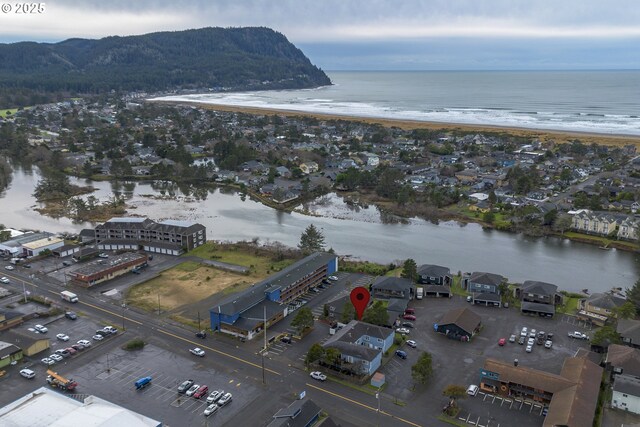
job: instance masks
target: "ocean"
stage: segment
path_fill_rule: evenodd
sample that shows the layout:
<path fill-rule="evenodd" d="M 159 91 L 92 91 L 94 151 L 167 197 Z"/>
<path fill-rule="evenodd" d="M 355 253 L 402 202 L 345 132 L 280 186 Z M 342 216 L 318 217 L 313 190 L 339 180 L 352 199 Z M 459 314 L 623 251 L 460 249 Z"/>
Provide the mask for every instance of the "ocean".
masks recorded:
<path fill-rule="evenodd" d="M 155 99 L 189 101 L 243 107 L 255 107 L 341 115 L 435 122 L 471 124 L 607 134 L 640 135 L 640 71 L 414 71 L 400 72 L 378 71 L 327 71 L 334 85 L 314 89 L 202 94 L 164 97 Z"/>

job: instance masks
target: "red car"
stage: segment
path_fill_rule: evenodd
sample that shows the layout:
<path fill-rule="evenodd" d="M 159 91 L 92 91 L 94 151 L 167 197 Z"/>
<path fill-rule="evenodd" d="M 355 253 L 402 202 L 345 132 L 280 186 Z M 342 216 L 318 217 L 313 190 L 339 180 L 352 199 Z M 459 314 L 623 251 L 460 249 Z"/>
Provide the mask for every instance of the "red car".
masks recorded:
<path fill-rule="evenodd" d="M 500 340 L 499 338 L 498 345 L 500 346 L 504 346 L 506 343 L 506 338 L 501 338 Z"/>
<path fill-rule="evenodd" d="M 194 398 L 199 399 L 203 397 L 207 394 L 208 390 L 208 386 L 204 385 L 203 385 L 198 388 L 198 389 L 193 395 Z"/>
<path fill-rule="evenodd" d="M 415 309 L 413 308 L 409 308 L 405 309 L 404 315 L 405 314 L 409 314 L 414 315 L 415 313 Z"/>
<path fill-rule="evenodd" d="M 406 313 L 403 317 L 403 319 L 412 321 L 416 321 L 416 319 L 417 319 L 415 315 L 407 314 Z"/>

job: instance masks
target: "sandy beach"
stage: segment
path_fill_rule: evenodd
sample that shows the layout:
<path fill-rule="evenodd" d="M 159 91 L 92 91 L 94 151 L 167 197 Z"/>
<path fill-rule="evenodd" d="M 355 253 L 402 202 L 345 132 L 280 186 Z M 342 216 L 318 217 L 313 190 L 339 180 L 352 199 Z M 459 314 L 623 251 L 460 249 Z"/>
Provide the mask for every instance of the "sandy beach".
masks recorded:
<path fill-rule="evenodd" d="M 495 132 L 545 141 L 552 141 L 563 143 L 578 140 L 585 144 L 595 143 L 600 145 L 617 146 L 622 146 L 631 144 L 640 147 L 640 136 L 603 134 L 582 132 L 576 132 L 536 129 L 482 125 L 474 125 L 455 123 L 434 122 L 351 116 L 345 115 L 335 115 L 319 113 L 312 113 L 289 110 L 219 105 L 196 102 L 174 101 L 150 101 L 174 105 L 194 105 L 204 109 L 219 111 L 236 112 L 259 115 L 280 115 L 294 117 L 310 116 L 323 120 L 344 120 L 360 122 L 370 124 L 380 124 L 387 127 L 396 127 L 407 130 L 418 129 L 440 130 L 444 132 L 451 131 L 474 132 Z"/>

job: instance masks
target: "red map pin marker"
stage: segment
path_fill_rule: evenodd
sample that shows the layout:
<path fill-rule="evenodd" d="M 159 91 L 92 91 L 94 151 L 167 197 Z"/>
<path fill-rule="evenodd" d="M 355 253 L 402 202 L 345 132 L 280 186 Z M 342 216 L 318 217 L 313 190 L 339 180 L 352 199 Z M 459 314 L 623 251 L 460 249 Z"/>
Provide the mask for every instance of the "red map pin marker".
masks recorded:
<path fill-rule="evenodd" d="M 350 298 L 353 305 L 356 311 L 357 319 L 361 320 L 364 312 L 367 306 L 370 299 L 370 294 L 368 290 L 364 287 L 356 287 L 351 291 Z"/>

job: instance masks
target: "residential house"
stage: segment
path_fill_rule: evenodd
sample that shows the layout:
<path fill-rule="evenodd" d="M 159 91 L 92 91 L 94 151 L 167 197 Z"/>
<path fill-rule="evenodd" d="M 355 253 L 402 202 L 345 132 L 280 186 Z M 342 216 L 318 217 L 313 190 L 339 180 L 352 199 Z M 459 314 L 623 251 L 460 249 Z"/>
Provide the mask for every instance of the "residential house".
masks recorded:
<path fill-rule="evenodd" d="M 466 290 L 472 293 L 474 304 L 478 304 L 491 305 L 499 307 L 501 306 L 501 296 L 500 285 L 507 280 L 502 276 L 497 274 L 482 272 L 474 272 L 463 280 L 463 285 Z"/>
<path fill-rule="evenodd" d="M 614 376 L 622 374 L 640 379 L 640 350 L 635 348 L 629 347 L 624 345 L 610 344 L 608 348 L 606 359 L 605 361 L 607 369 Z"/>
<path fill-rule="evenodd" d="M 604 236 L 608 236 L 615 233 L 618 226 L 622 221 L 624 217 L 608 213 L 597 213 L 587 210 L 582 210 L 573 215 L 572 229 L 584 233 Z"/>
<path fill-rule="evenodd" d="M 275 414 L 273 416 L 273 420 L 265 427 L 309 427 L 314 425 L 320 419 L 321 409 L 313 400 L 306 398 L 308 399 L 296 399 L 288 407 L 281 409 Z M 325 425 L 324 421 L 321 425 Z"/>
<path fill-rule="evenodd" d="M 628 217 L 621 221 L 619 226 L 617 236 L 619 239 L 631 241 L 637 241 L 640 236 L 638 233 L 640 222 L 639 218 L 633 217 Z"/>
<path fill-rule="evenodd" d="M 594 293 L 588 298 L 580 300 L 578 306 L 579 309 L 578 316 L 586 320 L 590 320 L 596 324 L 603 325 L 607 321 L 609 317 L 615 317 L 615 313 L 614 310 L 624 304 L 628 300 L 608 293 Z"/>
<path fill-rule="evenodd" d="M 466 170 L 459 171 L 455 173 L 455 177 L 460 183 L 465 184 L 474 182 L 477 178 L 478 177 L 478 173 L 474 170 L 470 169 L 464 169 Z"/>
<path fill-rule="evenodd" d="M 613 384 L 612 388 L 611 407 L 638 414 L 640 414 L 640 379 L 624 375 L 617 375 Z"/>
<path fill-rule="evenodd" d="M 418 282 L 423 284 L 436 285 L 441 285 L 450 286 L 452 283 L 452 277 L 449 268 L 441 266 L 424 264 L 417 268 Z"/>
<path fill-rule="evenodd" d="M 306 162 L 299 165 L 300 170 L 305 174 L 310 174 L 318 171 L 319 167 L 317 163 L 312 161 L 310 162 Z"/>
<path fill-rule="evenodd" d="M 334 348 L 340 351 L 341 369 L 347 369 L 357 375 L 369 376 L 373 374 L 380 366 L 383 354 L 393 345 L 393 341 L 395 334 L 393 329 L 373 325 L 355 320 L 353 320 L 337 332 L 322 345 L 324 349 Z"/>
<path fill-rule="evenodd" d="M 640 321 L 631 319 L 619 319 L 617 325 L 616 330 L 621 337 L 624 344 L 628 346 L 636 348 L 640 348 Z"/>
<path fill-rule="evenodd" d="M 434 328 L 436 332 L 443 334 L 449 338 L 464 341 L 468 341 L 480 330 L 481 324 L 481 317 L 470 309 L 465 307 L 465 308 L 452 309 L 445 314 L 438 323 L 434 324 Z"/>
<path fill-rule="evenodd" d="M 381 298 L 385 299 L 394 298 L 406 299 L 407 300 L 412 299 L 414 292 L 414 285 L 412 281 L 408 279 L 388 276 L 384 276 L 380 277 L 377 277 L 371 286 L 371 290 L 373 298 Z"/>
<path fill-rule="evenodd" d="M 516 291 L 516 295 L 518 295 L 521 301 L 521 312 L 525 314 L 536 314 L 543 316 L 552 317 L 555 313 L 555 304 L 562 304 L 562 295 L 557 293 L 557 286 L 549 283 L 534 281 L 525 281 Z"/>
<path fill-rule="evenodd" d="M 291 178 L 292 174 L 290 170 L 284 166 L 278 166 L 276 169 L 277 175 L 288 179 Z"/>

